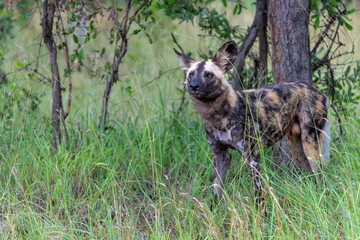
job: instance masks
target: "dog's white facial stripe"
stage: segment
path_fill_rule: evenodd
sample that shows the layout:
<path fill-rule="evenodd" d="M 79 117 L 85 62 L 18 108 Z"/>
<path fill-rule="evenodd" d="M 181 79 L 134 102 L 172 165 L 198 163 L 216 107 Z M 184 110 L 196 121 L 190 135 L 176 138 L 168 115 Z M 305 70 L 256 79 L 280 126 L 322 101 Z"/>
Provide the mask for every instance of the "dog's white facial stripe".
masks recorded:
<path fill-rule="evenodd" d="M 196 67 L 201 63 L 199 62 L 194 62 L 190 67 L 187 72 L 187 76 L 188 78 L 188 74 L 191 72 L 196 72 L 194 71 L 198 68 Z"/>
<path fill-rule="evenodd" d="M 198 76 L 202 76 L 204 72 L 210 72 L 214 74 L 215 78 L 221 81 L 221 87 L 223 87 L 229 85 L 224 76 L 224 74 L 222 70 L 214 63 L 210 60 L 205 61 L 207 62 L 202 61 L 194 62 L 190 67 L 187 72 L 187 79 L 189 74 L 189 73 L 193 73 L 196 75 L 201 74 Z M 200 68 L 200 64 L 203 64 L 204 62 L 204 66 Z"/>

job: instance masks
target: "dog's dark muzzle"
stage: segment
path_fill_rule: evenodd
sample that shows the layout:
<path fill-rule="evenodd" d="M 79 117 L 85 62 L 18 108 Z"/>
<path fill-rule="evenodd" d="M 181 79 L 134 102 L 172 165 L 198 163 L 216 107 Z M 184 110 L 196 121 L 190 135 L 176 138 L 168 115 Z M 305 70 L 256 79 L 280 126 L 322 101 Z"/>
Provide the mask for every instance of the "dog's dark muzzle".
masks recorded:
<path fill-rule="evenodd" d="M 189 87 L 191 91 L 195 92 L 199 90 L 200 86 L 201 85 L 197 82 L 191 82 L 190 84 L 189 82 Z"/>

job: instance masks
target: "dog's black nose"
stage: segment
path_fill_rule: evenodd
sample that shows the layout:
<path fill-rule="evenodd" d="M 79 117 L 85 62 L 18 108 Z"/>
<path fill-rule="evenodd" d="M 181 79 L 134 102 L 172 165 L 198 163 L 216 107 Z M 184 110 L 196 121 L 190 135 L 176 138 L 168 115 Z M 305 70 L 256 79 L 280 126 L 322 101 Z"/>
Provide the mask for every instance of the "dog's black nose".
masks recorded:
<path fill-rule="evenodd" d="M 194 91 L 198 90 L 200 86 L 199 83 L 195 82 L 190 82 L 189 86 L 192 91 Z"/>

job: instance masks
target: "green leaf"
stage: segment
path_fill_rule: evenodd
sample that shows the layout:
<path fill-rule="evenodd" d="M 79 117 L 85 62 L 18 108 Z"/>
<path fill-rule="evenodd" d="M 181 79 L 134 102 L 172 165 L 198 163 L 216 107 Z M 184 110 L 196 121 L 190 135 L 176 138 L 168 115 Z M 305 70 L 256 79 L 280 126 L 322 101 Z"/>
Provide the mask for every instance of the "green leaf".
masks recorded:
<path fill-rule="evenodd" d="M 353 28 L 351 25 L 344 21 L 345 26 L 347 29 L 351 31 Z"/>
<path fill-rule="evenodd" d="M 23 19 L 27 21 L 29 19 L 30 13 L 28 12 L 26 12 L 23 17 Z"/>
<path fill-rule="evenodd" d="M 73 38 L 74 42 L 77 43 L 78 43 L 78 38 L 74 33 Z"/>
<path fill-rule="evenodd" d="M 102 58 L 106 50 L 104 46 L 101 51 L 100 56 Z"/>
<path fill-rule="evenodd" d="M 233 10 L 233 15 L 236 15 L 239 5 L 236 5 Z"/>
<path fill-rule="evenodd" d="M 154 43 L 153 42 L 150 36 L 146 31 L 145 34 L 148 39 L 150 44 Z"/>
<path fill-rule="evenodd" d="M 223 5 L 226 7 L 227 7 L 227 1 L 226 0 L 222 0 Z"/>
<path fill-rule="evenodd" d="M 347 13 L 348 15 L 353 13 L 357 10 L 354 8 L 350 9 Z"/>
<path fill-rule="evenodd" d="M 34 76 L 34 73 L 29 73 L 28 76 L 29 79 L 32 80 Z"/>
<path fill-rule="evenodd" d="M 133 34 L 136 35 L 141 31 L 141 29 L 137 29 L 133 31 Z"/>
<path fill-rule="evenodd" d="M 85 53 L 83 49 L 81 49 L 79 53 L 79 59 L 81 60 L 85 58 Z"/>
<path fill-rule="evenodd" d="M 75 53 L 71 55 L 70 59 L 72 63 L 75 61 L 76 57 L 77 57 Z"/>
<path fill-rule="evenodd" d="M 71 27 L 73 28 L 69 28 L 68 33 L 70 34 L 74 33 L 75 29 L 75 27 Z"/>

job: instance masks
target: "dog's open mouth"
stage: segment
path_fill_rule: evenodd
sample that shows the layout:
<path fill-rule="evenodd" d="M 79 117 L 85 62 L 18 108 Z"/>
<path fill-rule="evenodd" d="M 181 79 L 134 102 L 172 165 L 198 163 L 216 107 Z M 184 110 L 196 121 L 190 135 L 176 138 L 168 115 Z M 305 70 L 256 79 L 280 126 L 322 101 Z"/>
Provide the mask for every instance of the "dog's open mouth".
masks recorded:
<path fill-rule="evenodd" d="M 189 94 L 193 97 L 197 99 L 201 99 L 202 97 L 202 95 L 200 91 L 189 91 Z"/>
<path fill-rule="evenodd" d="M 189 90 L 189 94 L 195 97 L 199 95 L 200 93 L 200 91 L 198 90 L 193 90 L 189 89 L 188 92 Z"/>

